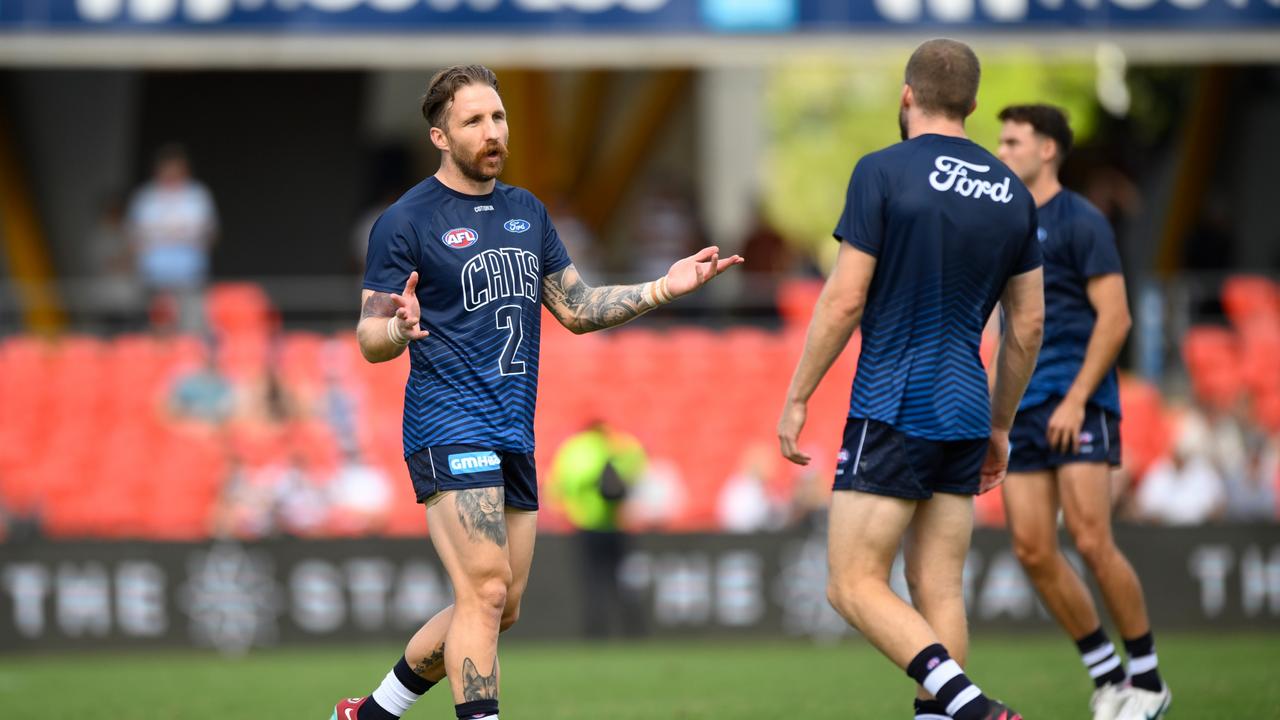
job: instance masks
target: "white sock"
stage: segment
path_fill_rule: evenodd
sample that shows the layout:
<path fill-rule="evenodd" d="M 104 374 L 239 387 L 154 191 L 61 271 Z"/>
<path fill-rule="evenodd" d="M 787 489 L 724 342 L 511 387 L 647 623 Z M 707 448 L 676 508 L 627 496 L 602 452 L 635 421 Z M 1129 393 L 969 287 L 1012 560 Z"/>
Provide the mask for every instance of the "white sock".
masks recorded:
<path fill-rule="evenodd" d="M 379 707 L 398 717 L 402 716 L 422 695 L 414 693 L 404 686 L 395 675 L 394 671 L 390 671 L 386 676 L 378 688 L 372 693 L 372 697 Z"/>

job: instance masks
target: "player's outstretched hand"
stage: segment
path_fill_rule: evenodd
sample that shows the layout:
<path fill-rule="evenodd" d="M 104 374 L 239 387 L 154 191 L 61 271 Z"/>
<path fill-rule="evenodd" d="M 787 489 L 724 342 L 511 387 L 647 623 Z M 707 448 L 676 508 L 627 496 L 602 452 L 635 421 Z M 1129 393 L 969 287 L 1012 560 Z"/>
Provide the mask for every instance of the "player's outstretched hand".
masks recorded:
<path fill-rule="evenodd" d="M 391 298 L 397 307 L 395 317 L 402 335 L 410 340 L 419 340 L 428 336 L 428 332 L 420 328 L 421 313 L 420 306 L 416 293 L 416 287 L 418 279 L 418 274 L 415 270 L 410 275 L 406 282 L 404 290 L 399 294 L 392 294 Z"/>
<path fill-rule="evenodd" d="M 1009 432 L 992 429 L 985 459 L 981 468 L 979 494 L 985 493 L 999 486 L 1005 479 L 1008 467 L 1009 449 Z"/>
<path fill-rule="evenodd" d="M 810 456 L 800 451 L 798 447 L 798 437 L 805 423 L 807 416 L 807 408 L 805 403 L 794 401 L 788 401 L 785 405 L 777 429 L 781 452 L 784 457 L 791 462 L 800 465 L 808 465 L 811 460 Z"/>
<path fill-rule="evenodd" d="M 687 294 L 702 286 L 721 272 L 735 265 L 743 263 L 744 259 L 737 255 L 722 259 L 719 256 L 719 249 L 716 245 L 703 249 L 691 256 L 680 260 L 673 264 L 666 275 L 667 280 L 666 288 L 673 298 Z"/>

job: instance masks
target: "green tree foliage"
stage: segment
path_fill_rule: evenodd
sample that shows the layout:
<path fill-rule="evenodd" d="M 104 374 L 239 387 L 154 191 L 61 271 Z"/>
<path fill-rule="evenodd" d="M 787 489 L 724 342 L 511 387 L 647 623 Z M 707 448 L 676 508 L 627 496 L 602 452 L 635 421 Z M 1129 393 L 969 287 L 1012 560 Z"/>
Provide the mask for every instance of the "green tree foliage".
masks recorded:
<path fill-rule="evenodd" d="M 803 59 L 774 69 L 768 78 L 765 102 L 769 136 L 764 207 L 769 219 L 793 245 L 828 265 L 838 248 L 829 236 L 839 217 L 851 168 L 861 156 L 898 141 L 897 115 L 907 52 L 894 56 L 885 55 L 872 63 Z M 1006 53 L 994 58 L 984 57 L 983 76 L 976 113 L 967 122 L 970 138 L 994 151 L 1000 129 L 995 114 L 1008 103 L 1049 102 L 1068 108 L 1078 140 L 1087 140 L 1096 125 L 1095 70 L 1092 63 L 1045 60 L 1030 52 L 1022 54 Z"/>

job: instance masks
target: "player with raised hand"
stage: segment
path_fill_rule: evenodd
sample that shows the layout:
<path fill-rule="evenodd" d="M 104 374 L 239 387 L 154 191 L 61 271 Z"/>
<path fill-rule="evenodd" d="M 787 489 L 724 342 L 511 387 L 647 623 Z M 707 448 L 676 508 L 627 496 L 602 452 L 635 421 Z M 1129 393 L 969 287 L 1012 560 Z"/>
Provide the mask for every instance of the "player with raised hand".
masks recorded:
<path fill-rule="evenodd" d="M 1058 174 L 1074 140 L 1065 112 L 1050 105 L 1023 105 L 1003 108 L 998 156 L 1023 180 L 1038 204 L 1039 232 L 1044 258 L 1046 319 L 1044 345 L 1013 429 L 1009 479 L 1004 486 L 1004 500 L 1016 554 L 1051 614 L 1072 638 L 1096 687 L 1090 703 L 1096 720 L 1149 720 L 1165 714 L 1172 696 L 1160 678 L 1141 583 L 1112 537 L 1110 467 L 1120 464 L 1119 397 L 1115 363 L 1131 325 L 1122 270 L 1112 230 L 1104 217 L 1085 198 L 1061 186 Z M 1130 679 L 1105 632 L 1091 594 L 1058 546 L 1058 511 L 1099 588 L 1128 651 Z"/>
<path fill-rule="evenodd" d="M 541 304 L 575 334 L 616 326 L 698 288 L 743 259 L 737 255 L 722 259 L 712 246 L 673 264 L 665 277 L 638 285 L 590 287 L 571 263 L 543 204 L 528 191 L 498 182 L 507 154 L 507 119 L 494 74 L 480 65 L 450 67 L 432 77 L 421 107 L 442 158 L 439 171 L 407 192 L 380 216 L 371 233 L 357 335 L 363 356 L 371 362 L 389 361 L 409 349 L 412 363 L 405 394 L 403 437 L 405 457 L 418 502 L 425 503 L 431 539 L 453 585 L 455 603 L 429 620 L 410 640 L 403 655 L 371 695 L 339 701 L 332 715 L 337 720 L 386 720 L 400 716 L 435 683 L 449 676 L 457 717 L 497 720 L 499 691 L 498 635 L 516 621 L 532 563 L 538 507 L 533 428 L 539 356 Z"/>
<path fill-rule="evenodd" d="M 863 157 L 852 172 L 845 208 L 833 234 L 841 242 L 836 264 L 815 307 L 803 354 L 795 371 L 778 426 L 782 455 L 802 465 L 810 459 L 797 449 L 810 397 L 859 324 L 863 343 L 836 475 L 829 522 L 829 600 L 840 614 L 918 683 L 917 719 L 1015 720 L 1021 716 L 983 693 L 963 672 L 968 640 L 961 579 L 972 532 L 974 495 L 998 485 L 1004 477 L 1009 432 L 1018 403 L 1035 364 L 1043 321 L 1042 272 L 1034 202 L 1026 189 L 997 159 L 965 137 L 964 120 L 975 108 L 980 71 L 977 56 L 963 43 L 942 39 L 923 43 L 908 60 L 900 106 L 901 143 Z M 1009 321 L 993 397 L 978 353 L 983 328 L 999 298 Z M 890 589 L 889 573 L 904 537 L 907 580 L 914 608 Z"/>

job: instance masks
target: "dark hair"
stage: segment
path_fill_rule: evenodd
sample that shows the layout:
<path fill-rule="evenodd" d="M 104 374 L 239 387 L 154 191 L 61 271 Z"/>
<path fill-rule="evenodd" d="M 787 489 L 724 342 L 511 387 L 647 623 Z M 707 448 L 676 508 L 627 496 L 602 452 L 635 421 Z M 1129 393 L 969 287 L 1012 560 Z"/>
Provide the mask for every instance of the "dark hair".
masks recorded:
<path fill-rule="evenodd" d="M 484 83 L 498 90 L 498 81 L 495 74 L 483 65 L 460 65 L 446 68 L 436 73 L 429 81 L 426 92 L 421 101 L 421 110 L 430 127 L 444 128 L 444 120 L 446 112 L 456 93 L 461 87 L 476 83 Z"/>
<path fill-rule="evenodd" d="M 154 164 L 158 165 L 173 161 L 177 161 L 188 162 L 188 157 L 185 148 L 181 144 L 174 142 L 170 142 L 162 145 L 157 148 L 154 154 L 153 159 Z"/>
<path fill-rule="evenodd" d="M 1057 149 L 1056 161 L 1058 165 L 1062 164 L 1073 145 L 1073 134 L 1066 111 L 1059 107 L 1046 104 L 1009 105 L 998 114 L 998 119 L 1003 122 L 1025 123 L 1031 126 L 1035 133 L 1054 141 Z"/>
<path fill-rule="evenodd" d="M 939 115 L 961 121 L 968 116 L 975 106 L 980 77 L 980 63 L 972 49 L 964 43 L 948 39 L 934 39 L 925 42 L 914 51 L 906 66 L 905 82 L 911 89 L 917 105 L 926 113 Z"/>

